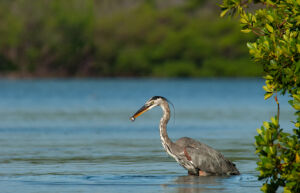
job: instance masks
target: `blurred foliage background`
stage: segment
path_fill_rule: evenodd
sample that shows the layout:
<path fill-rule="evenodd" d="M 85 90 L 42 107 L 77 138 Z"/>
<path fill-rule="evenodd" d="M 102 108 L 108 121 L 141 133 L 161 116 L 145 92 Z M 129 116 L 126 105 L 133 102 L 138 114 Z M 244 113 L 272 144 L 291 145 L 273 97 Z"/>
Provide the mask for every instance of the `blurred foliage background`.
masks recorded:
<path fill-rule="evenodd" d="M 28 77 L 97 77 L 114 77 L 118 76 L 127 77 L 135 76 L 156 77 L 208 77 L 231 76 L 235 77 L 260 76 L 263 68 L 251 61 L 246 43 L 254 39 L 253 35 L 240 33 L 239 23 L 231 19 L 219 19 L 220 9 L 217 0 L 171 0 L 167 1 L 151 0 L 70 0 L 66 1 L 56 0 L 35 0 L 31 1 L 19 0 L 0 0 L 0 75 L 5 76 Z"/>

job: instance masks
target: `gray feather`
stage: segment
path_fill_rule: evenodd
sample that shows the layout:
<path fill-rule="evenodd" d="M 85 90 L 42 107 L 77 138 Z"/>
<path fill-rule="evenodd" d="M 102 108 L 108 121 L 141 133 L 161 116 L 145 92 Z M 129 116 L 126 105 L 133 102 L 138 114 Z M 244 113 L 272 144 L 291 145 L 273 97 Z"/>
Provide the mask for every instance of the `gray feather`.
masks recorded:
<path fill-rule="evenodd" d="M 185 148 L 187 152 L 190 156 L 191 157 L 191 161 L 196 169 L 197 170 L 205 171 L 206 173 L 216 175 L 238 175 L 239 173 L 234 164 L 229 160 L 225 158 L 222 154 L 211 147 L 207 145 L 193 139 L 187 137 L 183 137 L 176 141 L 175 144 L 179 147 L 183 149 Z"/>

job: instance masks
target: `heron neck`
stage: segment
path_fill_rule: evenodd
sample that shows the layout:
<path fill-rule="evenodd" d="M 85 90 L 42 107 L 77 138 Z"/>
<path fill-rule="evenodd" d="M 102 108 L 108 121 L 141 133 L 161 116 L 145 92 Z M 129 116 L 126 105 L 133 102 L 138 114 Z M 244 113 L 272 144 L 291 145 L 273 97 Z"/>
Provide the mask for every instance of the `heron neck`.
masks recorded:
<path fill-rule="evenodd" d="M 160 105 L 163 111 L 163 115 L 160 121 L 160 127 L 159 125 L 160 131 L 160 137 L 163 145 L 165 149 L 167 148 L 166 145 L 169 146 L 170 146 L 172 142 L 168 136 L 167 131 L 167 124 L 170 118 L 170 111 L 169 106 L 167 102 L 165 102 Z"/>

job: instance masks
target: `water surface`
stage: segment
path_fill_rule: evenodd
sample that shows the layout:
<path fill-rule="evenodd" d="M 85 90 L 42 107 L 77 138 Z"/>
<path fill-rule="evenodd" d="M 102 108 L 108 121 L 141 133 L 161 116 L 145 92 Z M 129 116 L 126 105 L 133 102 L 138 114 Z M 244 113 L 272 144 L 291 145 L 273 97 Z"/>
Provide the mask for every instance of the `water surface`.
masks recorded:
<path fill-rule="evenodd" d="M 257 181 L 256 160 L 254 141 L 256 130 L 263 122 L 276 113 L 276 106 L 272 99 L 268 101 L 263 100 L 262 80 L 256 79 L 220 79 L 178 80 L 135 79 L 55 80 L 11 80 L 1 79 L 0 85 L 0 187 L 2 192 L 136 192 L 239 192 L 250 193 L 259 191 L 261 183 Z M 142 106 L 145 101 L 156 94 L 167 97 L 175 106 L 175 116 L 170 122 L 168 128 L 169 136 L 174 140 L 184 136 L 188 136 L 208 144 L 221 152 L 227 157 L 235 162 L 242 174 L 238 176 L 224 177 L 198 177 L 188 176 L 186 171 L 165 153 L 160 143 L 158 125 L 162 110 L 156 108 L 144 114 L 133 123 L 129 121 L 129 117 Z M 281 126 L 291 128 L 293 116 L 292 111 L 288 104 L 284 102 L 287 98 L 281 97 Z"/>

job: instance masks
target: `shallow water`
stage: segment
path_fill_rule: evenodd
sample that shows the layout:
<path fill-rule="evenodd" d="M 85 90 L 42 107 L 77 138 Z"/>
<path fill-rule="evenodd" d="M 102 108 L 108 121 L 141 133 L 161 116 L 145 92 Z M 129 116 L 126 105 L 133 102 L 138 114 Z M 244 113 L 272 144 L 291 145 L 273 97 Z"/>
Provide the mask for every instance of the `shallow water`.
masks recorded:
<path fill-rule="evenodd" d="M 258 127 L 276 113 L 276 107 L 272 99 L 268 101 L 263 100 L 262 80 L 256 79 L 208 79 L 192 80 L 122 79 L 77 80 L 9 80 L 1 79 L 0 84 L 0 192 L 141 192 L 237 192 L 250 193 L 259 191 L 261 182 L 257 181 L 256 158 L 254 145 L 254 136 Z M 164 152 L 159 139 L 158 123 L 161 115 L 161 110 L 156 108 L 146 113 L 134 122 L 129 121 L 129 117 L 148 99 L 155 95 L 161 95 L 167 97 L 175 106 L 175 119 L 171 119 L 168 128 L 169 136 L 175 140 L 184 136 L 188 136 L 206 143 L 220 151 L 227 157 L 234 161 L 242 174 L 238 176 L 224 177 L 198 177 L 188 176 L 186 171 Z M 292 110 L 285 101 L 287 97 L 281 97 L 281 127 L 291 128 L 293 116 Z"/>

